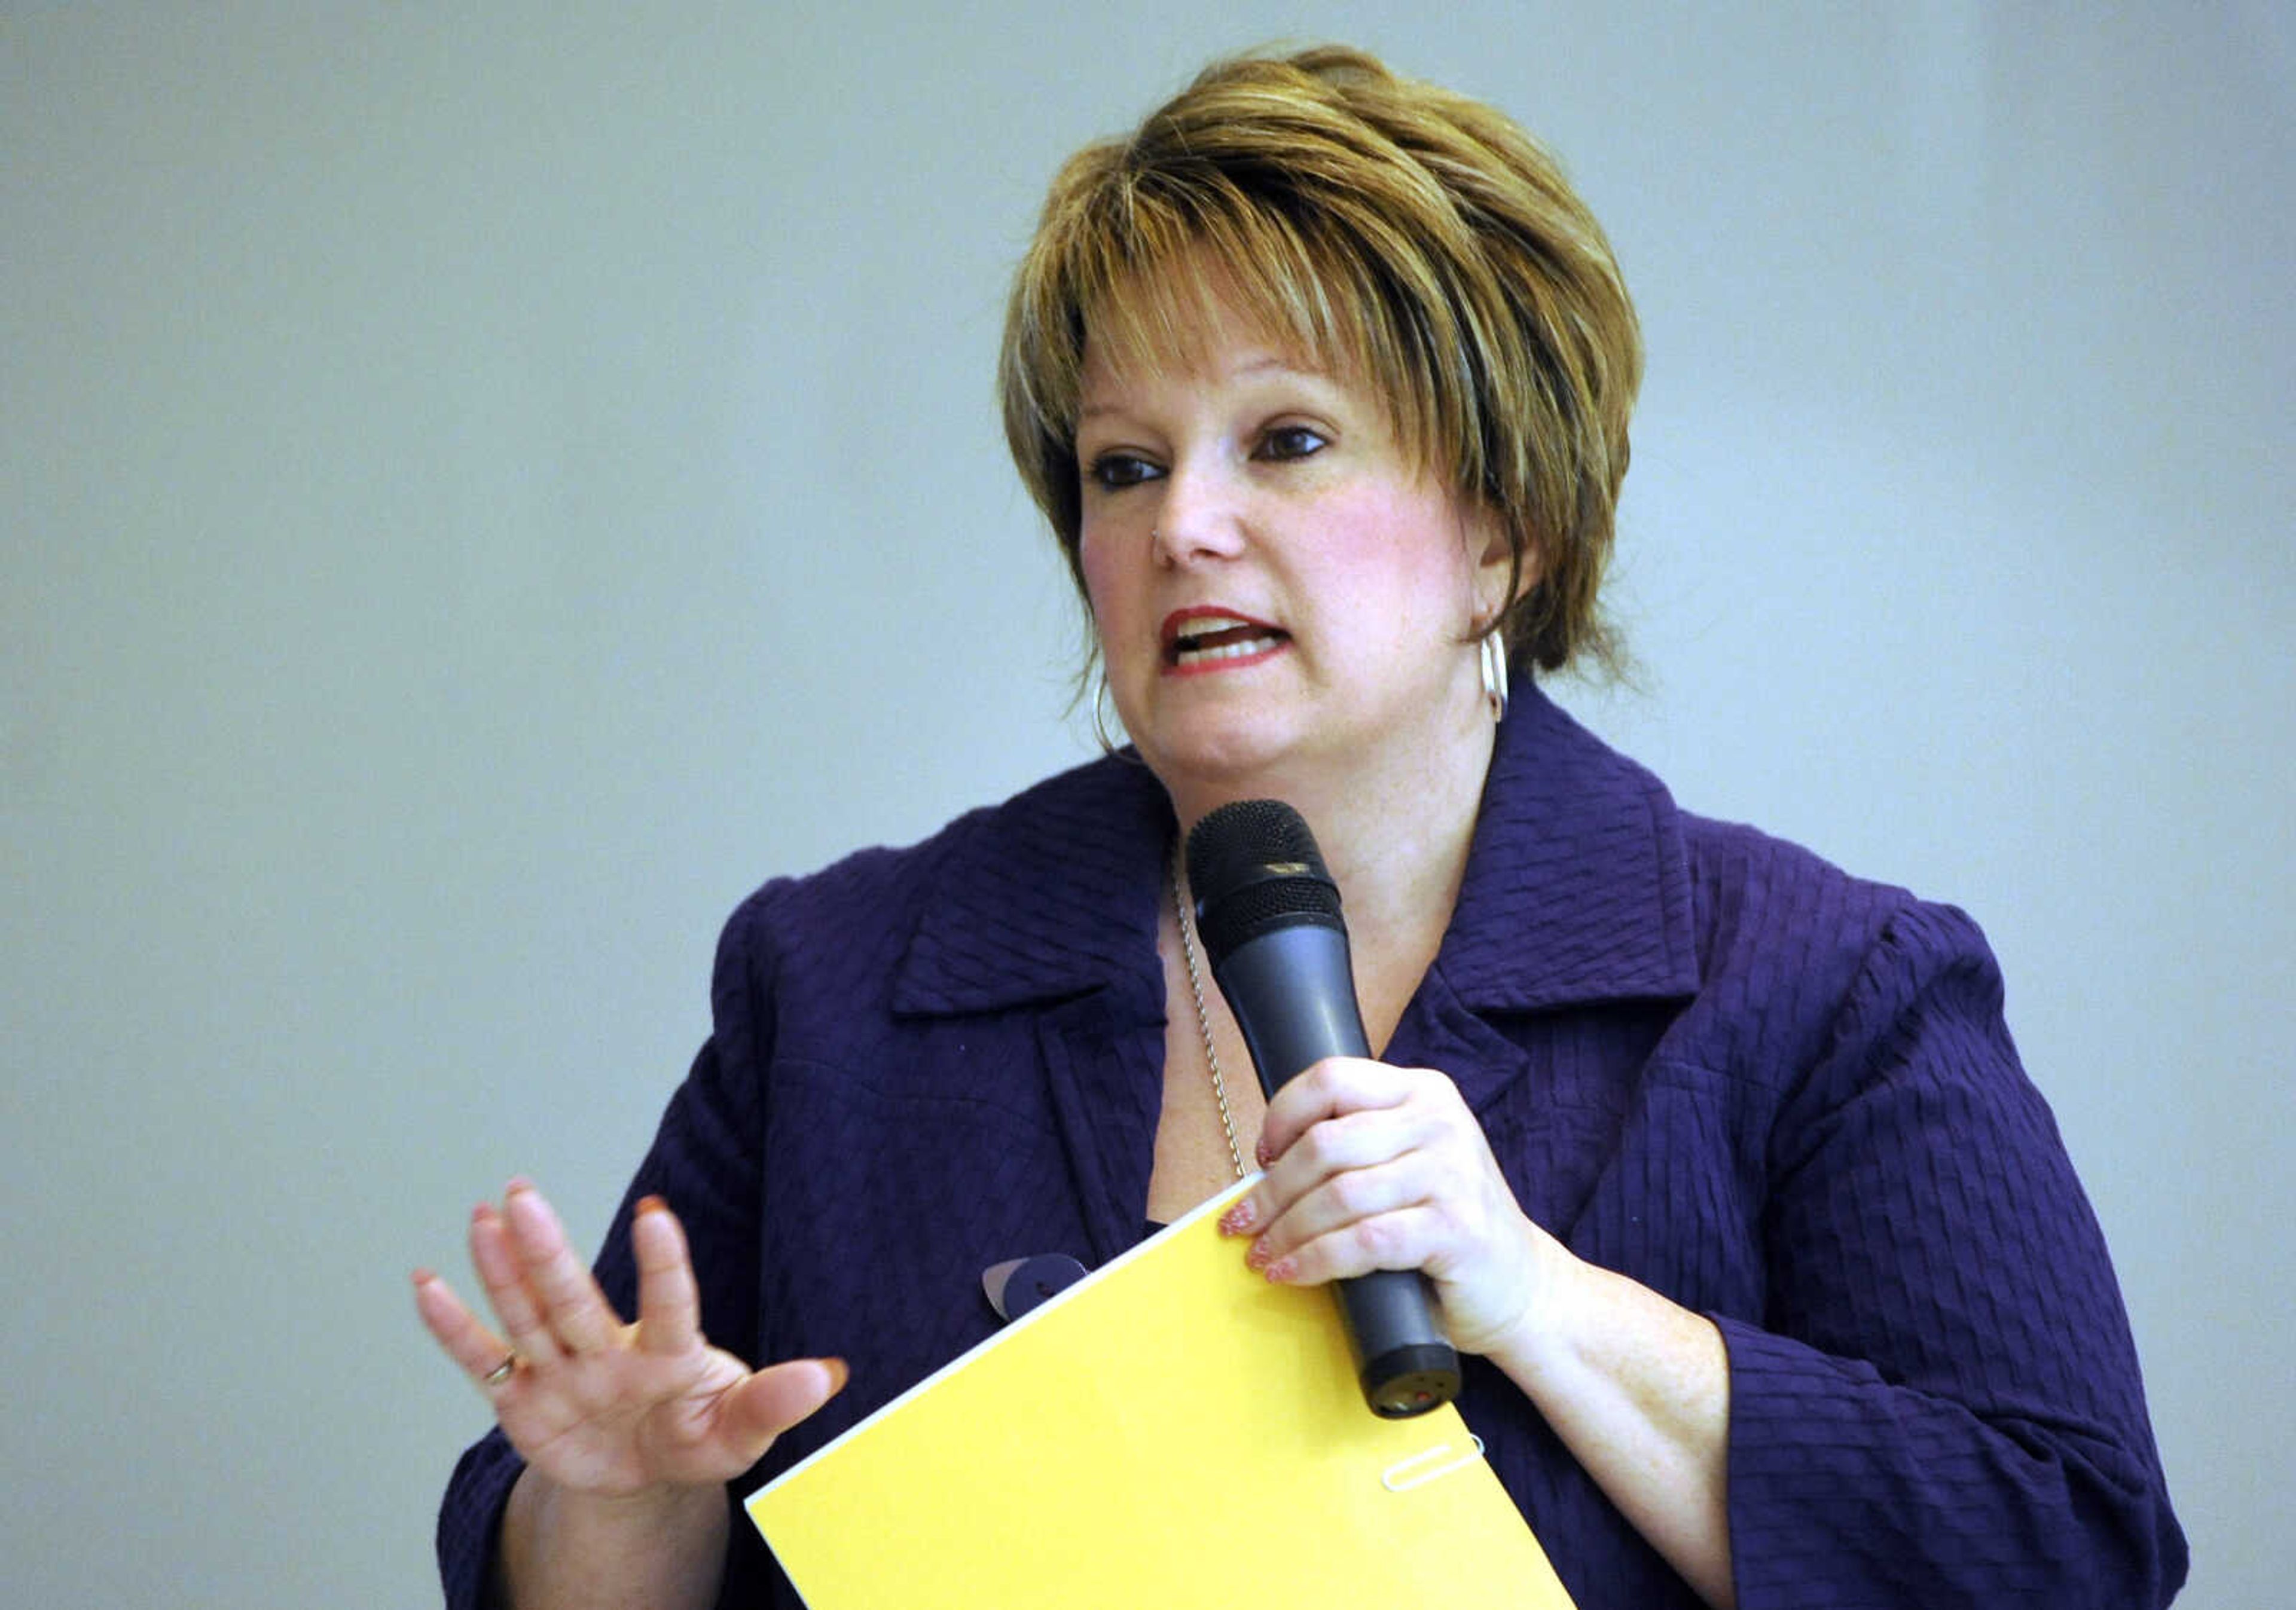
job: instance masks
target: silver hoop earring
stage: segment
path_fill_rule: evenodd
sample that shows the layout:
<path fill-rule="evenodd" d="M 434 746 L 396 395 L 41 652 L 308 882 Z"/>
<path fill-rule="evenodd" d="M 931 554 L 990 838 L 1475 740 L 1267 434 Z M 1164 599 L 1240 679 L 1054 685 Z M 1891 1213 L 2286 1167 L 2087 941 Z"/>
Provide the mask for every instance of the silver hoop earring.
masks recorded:
<path fill-rule="evenodd" d="M 1509 673 L 1506 654 L 1501 633 L 1495 628 L 1483 635 L 1480 641 L 1481 682 L 1488 706 L 1495 722 L 1504 720 L 1509 699 Z"/>
<path fill-rule="evenodd" d="M 1111 732 L 1107 720 L 1111 693 L 1104 664 L 1096 670 L 1093 699 L 1093 724 L 1095 734 L 1104 754 L 1115 754 L 1121 747 Z"/>

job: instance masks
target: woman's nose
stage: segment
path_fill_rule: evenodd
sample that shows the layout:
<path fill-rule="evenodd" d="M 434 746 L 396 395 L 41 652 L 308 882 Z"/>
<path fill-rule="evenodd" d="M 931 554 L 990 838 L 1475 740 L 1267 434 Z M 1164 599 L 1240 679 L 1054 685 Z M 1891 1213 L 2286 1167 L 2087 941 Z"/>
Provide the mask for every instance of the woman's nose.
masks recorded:
<path fill-rule="evenodd" d="M 1232 473 L 1223 467 L 1200 462 L 1177 463 L 1168 471 L 1152 535 L 1155 556 L 1160 563 L 1179 567 L 1206 560 L 1230 558 L 1242 551 L 1244 527 L 1244 497 Z"/>

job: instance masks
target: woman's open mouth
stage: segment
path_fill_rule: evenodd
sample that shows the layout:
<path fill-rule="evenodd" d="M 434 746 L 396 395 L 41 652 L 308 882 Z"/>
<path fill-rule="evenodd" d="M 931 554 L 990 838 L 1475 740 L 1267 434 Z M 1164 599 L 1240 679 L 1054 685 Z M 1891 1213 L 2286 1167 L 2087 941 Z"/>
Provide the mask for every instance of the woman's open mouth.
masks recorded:
<path fill-rule="evenodd" d="M 1168 623 L 1164 635 L 1164 662 L 1168 668 L 1180 671 L 1208 669 L 1271 655 L 1288 642 L 1288 634 L 1272 625 L 1234 616 L 1210 612 L 1190 615 Z"/>

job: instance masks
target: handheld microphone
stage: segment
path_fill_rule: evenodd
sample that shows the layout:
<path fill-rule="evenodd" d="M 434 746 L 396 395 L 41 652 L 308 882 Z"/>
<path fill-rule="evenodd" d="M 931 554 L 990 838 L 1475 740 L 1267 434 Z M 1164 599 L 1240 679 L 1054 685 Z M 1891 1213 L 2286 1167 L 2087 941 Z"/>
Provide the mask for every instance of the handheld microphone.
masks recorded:
<path fill-rule="evenodd" d="M 1190 833 L 1185 851 L 1197 926 L 1217 981 L 1244 1036 L 1265 1093 L 1272 1099 L 1282 1083 L 1328 1056 L 1371 1056 L 1358 1008 L 1338 889 L 1302 817 L 1280 800 L 1249 800 L 1224 805 L 1203 817 Z M 1382 1270 L 1337 1282 L 1337 1293 L 1365 1400 L 1374 1413 L 1394 1419 L 1418 1415 L 1456 1397 L 1461 1382 L 1457 1354 L 1435 1320 L 1434 1298 L 1424 1276 L 1416 1270 Z"/>

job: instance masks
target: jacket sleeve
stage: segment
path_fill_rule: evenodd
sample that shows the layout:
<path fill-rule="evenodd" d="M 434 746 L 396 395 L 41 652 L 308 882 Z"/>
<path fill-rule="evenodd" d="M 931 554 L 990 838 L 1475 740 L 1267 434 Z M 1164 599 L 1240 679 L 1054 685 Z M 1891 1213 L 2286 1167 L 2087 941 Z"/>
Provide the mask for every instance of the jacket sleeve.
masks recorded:
<path fill-rule="evenodd" d="M 743 919 L 738 916 L 721 941 L 713 990 L 714 1032 L 668 1104 L 654 1140 L 620 1203 L 594 1269 L 608 1301 L 625 1317 L 636 1312 L 636 1278 L 628 1230 L 636 1201 L 658 1193 L 677 1214 L 687 1236 L 701 1301 L 703 1332 L 714 1344 L 758 1363 L 758 1286 L 764 1060 L 772 1042 L 771 1001 L 749 966 Z M 480 1610 L 488 1600 L 503 1510 L 524 1462 L 496 1427 L 464 1451 L 451 1477 L 438 1516 L 437 1548 L 447 1610 Z M 720 1604 L 751 1603 L 760 1578 L 775 1569 L 728 1485 L 728 1503 L 734 1505 L 727 1576 Z"/>
<path fill-rule="evenodd" d="M 1738 1603 L 1743 1610 L 1865 1606 L 2165 1606 L 2183 1582 L 2188 1560 L 2150 1431 L 2133 1342 L 2102 1236 L 2044 1099 L 2021 1072 L 2003 1016 L 1999 972 L 1976 926 L 1951 908 L 1911 905 L 1893 918 L 1870 954 L 1814 1067 L 1781 1106 L 1767 1158 L 1773 1181 L 1764 1222 L 1769 1311 L 1761 1328 L 1718 1315 L 1730 1368 L 1729 1515 Z"/>

